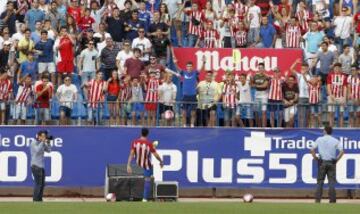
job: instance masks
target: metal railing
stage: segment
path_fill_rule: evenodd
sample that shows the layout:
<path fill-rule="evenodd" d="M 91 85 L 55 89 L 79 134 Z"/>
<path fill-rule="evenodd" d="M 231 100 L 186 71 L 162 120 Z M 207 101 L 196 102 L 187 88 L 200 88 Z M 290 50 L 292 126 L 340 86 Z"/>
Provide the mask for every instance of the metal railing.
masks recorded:
<path fill-rule="evenodd" d="M 328 104 L 310 105 L 308 104 L 304 105 L 297 104 L 293 106 L 287 107 L 282 104 L 260 103 L 245 103 L 236 105 L 232 108 L 226 107 L 221 102 L 205 105 L 201 105 L 197 102 L 193 103 L 187 102 L 177 102 L 167 105 L 160 103 L 126 102 L 102 102 L 94 103 L 78 102 L 63 104 L 53 100 L 50 104 L 50 108 L 35 108 L 34 105 L 21 106 L 15 103 L 10 102 L 6 103 L 5 118 L 1 123 L 11 125 L 85 125 L 108 126 L 162 126 L 185 127 L 264 127 L 311 128 L 322 127 L 325 123 L 337 127 L 360 127 L 360 106 L 347 104 L 343 105 L 332 105 Z M 23 111 L 27 111 L 25 117 Z"/>

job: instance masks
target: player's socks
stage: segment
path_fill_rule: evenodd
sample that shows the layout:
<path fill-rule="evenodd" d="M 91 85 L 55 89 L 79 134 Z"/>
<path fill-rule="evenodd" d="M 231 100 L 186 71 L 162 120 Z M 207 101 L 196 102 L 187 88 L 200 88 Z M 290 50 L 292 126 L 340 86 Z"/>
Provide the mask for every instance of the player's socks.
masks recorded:
<path fill-rule="evenodd" d="M 151 190 L 151 181 L 146 179 L 145 178 L 144 185 L 143 199 L 148 199 L 149 194 Z"/>

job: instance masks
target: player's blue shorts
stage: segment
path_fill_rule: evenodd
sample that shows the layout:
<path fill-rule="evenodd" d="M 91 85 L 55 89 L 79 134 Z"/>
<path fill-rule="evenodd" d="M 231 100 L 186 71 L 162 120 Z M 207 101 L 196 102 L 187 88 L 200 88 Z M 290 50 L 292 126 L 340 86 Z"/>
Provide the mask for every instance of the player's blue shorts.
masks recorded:
<path fill-rule="evenodd" d="M 150 169 L 146 170 L 148 169 L 144 169 L 144 177 L 151 177 L 153 174 L 153 168 Z"/>

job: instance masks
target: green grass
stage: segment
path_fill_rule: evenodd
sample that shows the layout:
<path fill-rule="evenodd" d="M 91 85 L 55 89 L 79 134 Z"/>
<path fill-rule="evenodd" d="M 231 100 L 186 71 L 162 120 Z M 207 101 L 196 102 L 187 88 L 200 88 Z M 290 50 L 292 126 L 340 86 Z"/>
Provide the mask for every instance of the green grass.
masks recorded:
<path fill-rule="evenodd" d="M 51 214 L 61 213 L 70 214 L 82 214 L 115 213 L 117 214 L 122 213 L 139 214 L 143 213 L 166 214 L 174 214 L 179 213 L 183 214 L 202 213 L 209 214 L 213 213 L 226 214 L 230 213 L 251 214 L 356 214 L 360 213 L 360 204 L 320 204 L 290 203 L 255 203 L 249 204 L 229 202 L 204 202 L 198 203 L 194 202 L 186 203 L 176 203 L 172 202 L 166 203 L 151 203 L 132 202 L 104 203 L 97 202 L 91 203 L 86 203 L 76 202 L 72 203 L 60 202 L 33 203 L 29 202 L 6 202 L 4 203 L 0 203 L 0 214 L 38 214 L 42 213 Z"/>

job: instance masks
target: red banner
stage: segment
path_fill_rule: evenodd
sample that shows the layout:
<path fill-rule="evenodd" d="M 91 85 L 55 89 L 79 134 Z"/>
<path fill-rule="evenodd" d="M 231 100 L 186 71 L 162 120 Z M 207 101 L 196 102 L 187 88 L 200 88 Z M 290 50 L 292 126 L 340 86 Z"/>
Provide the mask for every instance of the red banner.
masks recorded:
<path fill-rule="evenodd" d="M 175 54 L 179 68 L 185 70 L 187 62 L 192 61 L 195 68 L 199 70 L 203 63 L 203 59 L 206 62 L 203 70 L 211 70 L 216 72 L 216 79 L 221 80 L 224 75 L 224 71 L 233 71 L 237 74 L 245 72 L 256 72 L 258 69 L 258 63 L 263 62 L 265 65 L 265 70 L 270 73 L 271 73 L 274 68 L 279 68 L 282 73 L 288 71 L 296 59 L 302 59 L 302 53 L 301 49 L 231 49 L 227 48 L 219 49 L 186 48 L 185 48 L 174 48 Z M 297 65 L 296 69 L 299 69 L 301 65 Z"/>

